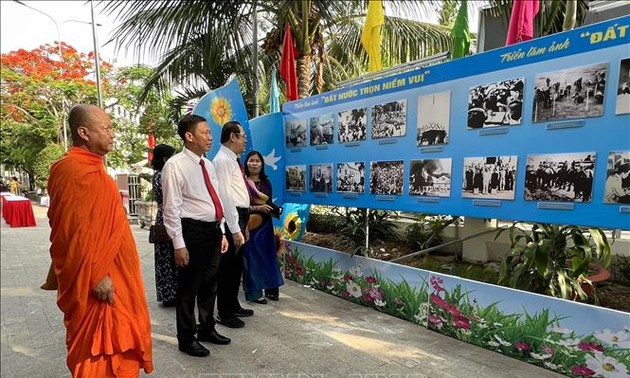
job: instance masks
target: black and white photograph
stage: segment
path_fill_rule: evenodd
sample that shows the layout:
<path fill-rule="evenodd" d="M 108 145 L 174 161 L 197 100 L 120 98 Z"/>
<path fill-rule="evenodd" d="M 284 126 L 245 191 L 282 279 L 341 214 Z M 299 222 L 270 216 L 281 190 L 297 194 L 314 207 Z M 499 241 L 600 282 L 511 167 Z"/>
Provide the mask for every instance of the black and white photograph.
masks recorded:
<path fill-rule="evenodd" d="M 365 193 L 365 162 L 346 162 L 344 163 L 338 163 L 337 168 L 337 184 L 336 191 L 342 193 Z"/>
<path fill-rule="evenodd" d="M 523 97 L 525 82 L 525 78 L 515 78 L 470 88 L 468 102 L 468 129 L 475 129 L 504 126 L 520 125 L 522 121 L 523 101 Z"/>
<path fill-rule="evenodd" d="M 310 126 L 311 146 L 323 145 L 330 144 L 334 144 L 333 137 L 334 137 L 333 130 L 334 118 L 333 114 L 320 115 L 322 116 L 314 117 L 310 118 Z"/>
<path fill-rule="evenodd" d="M 333 177 L 332 173 L 333 169 L 333 164 L 318 164 L 316 165 L 310 165 L 310 185 L 309 190 L 312 192 L 316 192 L 331 193 L 333 188 Z"/>
<path fill-rule="evenodd" d="M 286 178 L 286 191 L 306 191 L 306 165 L 290 165 L 286 167 Z"/>
<path fill-rule="evenodd" d="M 581 152 L 574 153 L 527 155 L 524 200 L 564 202 L 591 202 L 596 156 L 595 152 Z"/>
<path fill-rule="evenodd" d="M 616 113 L 617 115 L 630 113 L 630 58 L 627 58 L 620 61 L 620 70 L 618 84 L 616 104 Z"/>
<path fill-rule="evenodd" d="M 607 164 L 607 176 L 605 184 L 604 197 L 604 203 L 613 204 L 630 204 L 630 151 L 614 151 L 609 153 Z"/>
<path fill-rule="evenodd" d="M 470 157 L 464 159 L 464 168 L 462 198 L 492 199 L 514 200 L 515 194 L 515 182 L 517 175 L 517 155 L 512 156 Z"/>
<path fill-rule="evenodd" d="M 398 137 L 406 135 L 407 101 L 403 99 L 403 100 L 394 101 L 383 104 L 374 105 L 372 108 L 372 122 L 371 126 L 372 130 L 372 139 L 376 139 Z"/>
<path fill-rule="evenodd" d="M 444 92 L 427 95 L 419 97 L 418 104 L 417 142 L 417 146 L 444 144 L 448 143 L 449 139 L 450 119 L 450 105 L 451 91 Z"/>
<path fill-rule="evenodd" d="M 605 88 L 608 63 L 601 63 L 593 65 L 578 67 L 537 75 L 534 82 L 533 122 L 556 121 L 577 118 L 593 117 L 602 115 L 604 108 Z"/>
<path fill-rule="evenodd" d="M 285 125 L 286 135 L 286 146 L 289 148 L 306 146 L 306 133 L 307 129 L 306 124 L 306 120 L 288 120 Z"/>
<path fill-rule="evenodd" d="M 342 143 L 360 141 L 366 140 L 367 118 L 367 108 L 359 108 L 350 110 L 344 111 L 338 113 L 338 141 Z"/>
<path fill-rule="evenodd" d="M 409 187 L 409 194 L 414 195 L 438 197 L 450 197 L 451 187 L 451 171 L 452 159 L 447 158 L 443 159 L 433 159 L 411 160 L 410 164 Z"/>
<path fill-rule="evenodd" d="M 403 191 L 404 166 L 402 160 L 397 161 L 372 161 L 370 167 L 371 171 L 370 176 L 370 194 L 391 195 L 400 195 Z"/>

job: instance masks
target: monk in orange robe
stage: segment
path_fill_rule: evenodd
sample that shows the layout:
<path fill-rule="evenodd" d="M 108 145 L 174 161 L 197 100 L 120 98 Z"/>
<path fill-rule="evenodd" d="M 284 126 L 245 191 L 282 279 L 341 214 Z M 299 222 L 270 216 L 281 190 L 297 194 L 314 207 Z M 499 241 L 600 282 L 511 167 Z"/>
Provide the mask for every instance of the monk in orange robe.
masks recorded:
<path fill-rule="evenodd" d="M 51 167 L 48 187 L 51 203 L 48 213 L 51 228 L 50 251 L 58 288 L 57 303 L 64 315 L 64 323 L 66 327 L 67 365 L 74 377 L 138 377 L 140 368 L 149 373 L 153 371 L 150 322 L 136 245 L 115 183 L 105 170 L 103 158 L 113 147 L 114 135 L 108 115 L 97 106 L 81 104 L 70 109 L 69 120 L 74 146 Z"/>

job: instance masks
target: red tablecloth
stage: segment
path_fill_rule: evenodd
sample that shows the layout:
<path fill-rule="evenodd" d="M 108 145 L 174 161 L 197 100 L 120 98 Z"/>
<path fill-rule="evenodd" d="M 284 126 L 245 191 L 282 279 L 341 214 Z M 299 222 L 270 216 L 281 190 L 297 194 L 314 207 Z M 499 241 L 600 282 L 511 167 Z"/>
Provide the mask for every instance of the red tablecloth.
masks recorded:
<path fill-rule="evenodd" d="M 2 202 L 2 215 L 7 224 L 8 224 L 12 227 L 29 227 L 36 226 L 36 223 L 32 207 L 31 201 L 25 197 L 17 196 L 1 196 Z"/>

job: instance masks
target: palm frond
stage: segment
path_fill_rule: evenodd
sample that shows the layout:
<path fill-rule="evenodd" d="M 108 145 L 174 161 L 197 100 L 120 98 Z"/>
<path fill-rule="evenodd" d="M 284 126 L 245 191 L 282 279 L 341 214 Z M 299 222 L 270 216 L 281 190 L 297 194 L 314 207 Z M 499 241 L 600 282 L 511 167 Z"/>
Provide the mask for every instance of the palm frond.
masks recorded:
<path fill-rule="evenodd" d="M 185 109 L 186 105 L 192 100 L 196 100 L 204 96 L 207 92 L 207 88 L 190 86 L 175 91 L 175 96 L 169 103 L 169 117 L 172 122 L 176 124 L 183 114 L 182 109 Z"/>
<path fill-rule="evenodd" d="M 251 42 L 251 22 L 252 1 L 237 1 L 233 0 L 215 1 L 189 0 L 167 0 L 127 1 L 121 0 L 109 1 L 103 0 L 98 3 L 107 15 L 115 14 L 121 21 L 108 43 L 115 42 L 117 49 L 130 48 L 137 53 L 146 53 L 155 58 L 160 58 L 157 54 L 171 49 L 186 42 L 192 37 L 204 34 L 209 34 L 230 42 L 225 47 L 232 47 Z"/>
<path fill-rule="evenodd" d="M 99 3 L 107 14 L 117 14 L 121 22 L 111 40 L 119 48 L 133 49 L 137 54 L 149 53 L 161 60 L 155 72 L 146 85 L 143 100 L 152 87 L 163 93 L 173 87 L 184 87 L 212 89 L 223 85 L 231 73 L 238 75 L 250 114 L 254 105 L 254 81 L 258 79 L 260 86 L 266 85 L 271 69 L 279 60 L 285 25 L 291 20 L 299 49 L 298 59 L 306 56 L 310 66 L 302 73 L 310 84 L 304 93 L 333 89 L 334 83 L 363 74 L 367 66 L 367 57 L 360 41 L 368 1 L 330 0 L 233 0 L 215 1 L 189 0 L 103 1 Z M 386 18 L 383 28 L 383 56 L 385 65 L 390 66 L 414 60 L 450 49 L 450 40 L 447 28 L 416 21 L 433 17 L 441 1 L 402 1 L 384 0 L 386 14 L 394 14 Z M 255 5 L 261 29 L 266 32 L 259 61 L 252 63 L 252 13 Z M 259 100 L 268 97 L 267 91 L 261 90 L 258 94 Z M 261 100 L 261 110 L 267 102 Z"/>

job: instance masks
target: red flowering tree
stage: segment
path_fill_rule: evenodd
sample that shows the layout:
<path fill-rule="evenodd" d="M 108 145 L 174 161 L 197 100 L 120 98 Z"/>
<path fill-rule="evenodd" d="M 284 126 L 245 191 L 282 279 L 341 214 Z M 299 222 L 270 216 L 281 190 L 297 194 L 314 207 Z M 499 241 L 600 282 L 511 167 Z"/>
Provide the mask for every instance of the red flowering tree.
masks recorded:
<path fill-rule="evenodd" d="M 63 133 L 68 106 L 81 102 L 96 103 L 96 90 L 93 54 L 80 53 L 71 46 L 62 42 L 60 47 L 58 43 L 44 45 L 30 51 L 21 49 L 0 55 L 0 74 L 1 89 L 0 120 L 2 124 L 0 131 L 0 162 L 9 168 L 29 174 L 31 186 L 36 181 L 34 168 L 41 152 L 50 144 L 63 144 Z M 113 89 L 108 77 L 112 65 L 102 61 L 100 65 L 105 95 Z"/>

